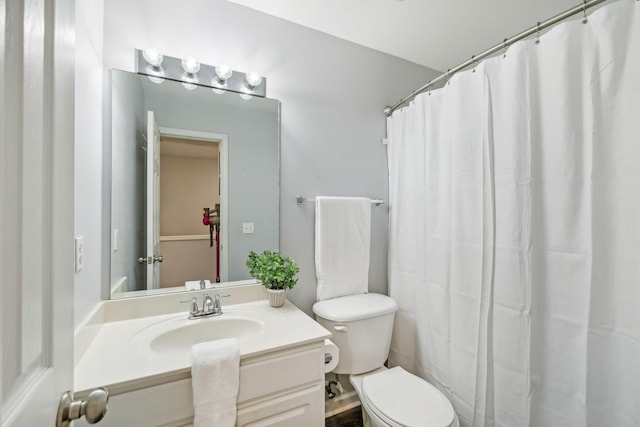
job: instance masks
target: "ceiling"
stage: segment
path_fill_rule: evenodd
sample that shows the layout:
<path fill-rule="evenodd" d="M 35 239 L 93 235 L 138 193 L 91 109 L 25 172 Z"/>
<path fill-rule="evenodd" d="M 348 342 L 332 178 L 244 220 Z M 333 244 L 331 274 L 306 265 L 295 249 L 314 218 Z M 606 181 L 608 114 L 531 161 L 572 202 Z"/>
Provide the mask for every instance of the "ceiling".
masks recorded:
<path fill-rule="evenodd" d="M 449 69 L 477 54 L 530 27 L 580 3 L 580 0 L 229 0 L 234 2 L 323 32 L 368 47 L 438 70 Z"/>

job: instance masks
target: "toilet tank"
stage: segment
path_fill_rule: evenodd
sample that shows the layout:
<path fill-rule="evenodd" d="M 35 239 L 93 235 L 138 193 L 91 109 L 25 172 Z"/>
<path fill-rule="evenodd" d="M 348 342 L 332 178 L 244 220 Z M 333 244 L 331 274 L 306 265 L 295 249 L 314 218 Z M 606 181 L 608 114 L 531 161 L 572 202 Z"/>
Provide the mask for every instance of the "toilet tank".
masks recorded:
<path fill-rule="evenodd" d="M 333 334 L 331 339 L 339 349 L 339 362 L 333 372 L 340 374 L 358 374 L 370 371 L 382 366 L 388 357 L 395 313 L 397 309 L 397 303 L 391 298 L 381 294 L 370 293 L 346 296 L 318 302 L 312 307 L 316 316 L 316 320 Z"/>

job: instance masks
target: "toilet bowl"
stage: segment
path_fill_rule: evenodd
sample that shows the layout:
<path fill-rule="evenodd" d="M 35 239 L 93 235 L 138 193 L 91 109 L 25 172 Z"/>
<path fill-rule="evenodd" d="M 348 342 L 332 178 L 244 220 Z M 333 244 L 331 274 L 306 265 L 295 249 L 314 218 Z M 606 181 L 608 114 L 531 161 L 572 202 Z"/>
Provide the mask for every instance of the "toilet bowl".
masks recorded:
<path fill-rule="evenodd" d="M 359 397 L 363 411 L 363 419 L 365 427 L 459 427 L 459 420 L 449 400 L 435 387 L 426 381 L 398 367 L 390 369 L 383 367 L 374 371 L 363 374 L 350 376 L 350 381 Z"/>
<path fill-rule="evenodd" d="M 339 349 L 339 361 L 333 373 L 348 374 L 362 405 L 364 427 L 459 427 L 459 421 L 450 402 L 438 389 L 424 380 L 398 367 L 387 369 L 384 364 L 388 356 L 394 319 L 397 303 L 391 298 L 382 294 L 369 293 L 346 296 L 318 302 L 312 307 L 318 322 L 333 333 L 332 340 Z"/>

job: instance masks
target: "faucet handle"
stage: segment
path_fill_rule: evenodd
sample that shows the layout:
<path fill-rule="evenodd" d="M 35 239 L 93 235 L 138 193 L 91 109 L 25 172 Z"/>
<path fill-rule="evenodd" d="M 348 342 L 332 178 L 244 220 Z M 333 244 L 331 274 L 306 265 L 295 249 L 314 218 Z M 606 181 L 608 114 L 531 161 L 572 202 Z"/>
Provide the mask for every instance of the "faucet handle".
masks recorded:
<path fill-rule="evenodd" d="M 189 303 L 191 304 L 190 311 L 190 317 L 196 316 L 199 312 L 199 309 L 197 303 L 197 299 L 194 295 L 191 300 L 180 301 L 180 303 Z"/>
<path fill-rule="evenodd" d="M 220 300 L 221 298 L 230 297 L 230 294 L 225 295 L 215 294 L 214 297 L 215 299 L 213 303 L 213 311 L 215 311 L 216 315 L 220 315 L 223 314 Z"/>
<path fill-rule="evenodd" d="M 203 308 L 202 310 L 204 315 L 209 314 L 213 312 L 215 308 L 215 304 L 212 298 L 207 294 L 205 294 L 203 300 Z M 216 295 L 216 301 L 218 301 L 217 294 Z"/>
<path fill-rule="evenodd" d="M 214 297 L 215 297 L 215 301 L 214 305 L 219 308 L 221 303 L 220 304 L 220 299 L 223 298 L 230 297 L 231 295 L 229 294 L 225 295 L 215 294 Z"/>

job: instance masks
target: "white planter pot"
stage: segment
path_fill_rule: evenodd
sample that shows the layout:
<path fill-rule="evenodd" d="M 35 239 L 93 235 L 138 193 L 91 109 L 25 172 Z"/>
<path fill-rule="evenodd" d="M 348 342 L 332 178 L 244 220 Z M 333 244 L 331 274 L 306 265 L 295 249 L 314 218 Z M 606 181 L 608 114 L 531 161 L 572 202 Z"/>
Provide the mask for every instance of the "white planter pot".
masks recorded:
<path fill-rule="evenodd" d="M 273 307 L 281 307 L 284 305 L 286 297 L 286 290 L 278 290 L 266 289 L 268 290 L 270 305 Z"/>

